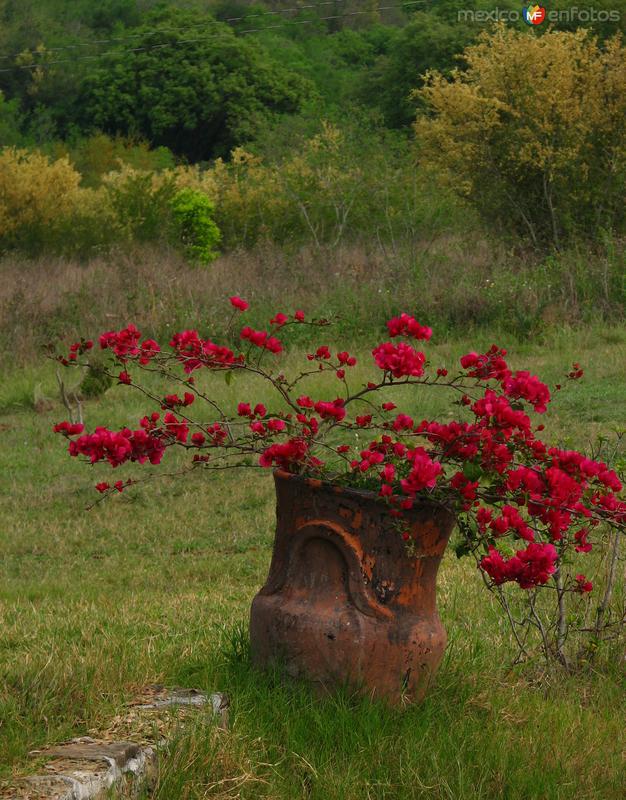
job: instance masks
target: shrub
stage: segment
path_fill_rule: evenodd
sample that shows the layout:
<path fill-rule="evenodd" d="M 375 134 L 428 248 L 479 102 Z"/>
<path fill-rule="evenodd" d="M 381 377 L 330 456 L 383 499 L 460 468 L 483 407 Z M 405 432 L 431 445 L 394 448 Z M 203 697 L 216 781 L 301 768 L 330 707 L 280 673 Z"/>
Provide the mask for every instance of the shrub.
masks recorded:
<path fill-rule="evenodd" d="M 124 164 L 138 170 L 157 172 L 175 167 L 175 161 L 172 153 L 166 147 L 151 148 L 147 142 L 137 141 L 119 136 L 111 137 L 102 132 L 79 140 L 68 149 L 71 160 L 77 170 L 81 173 L 84 185 L 99 185 L 103 175 L 119 169 Z"/>
<path fill-rule="evenodd" d="M 82 198 L 79 173 L 75 171 L 66 157 L 53 161 L 43 154 L 15 148 L 7 148 L 0 153 L 0 238 L 5 246 L 17 243 L 33 248 L 44 241 L 59 220 L 69 216 L 78 206 Z"/>
<path fill-rule="evenodd" d="M 113 384 L 113 380 L 107 372 L 106 364 L 102 360 L 96 357 L 89 362 L 88 369 L 79 386 L 79 394 L 82 399 L 94 399 L 103 396 L 106 392 Z"/>
<path fill-rule="evenodd" d="M 450 81 L 437 72 L 430 74 L 427 86 L 418 93 L 432 107 L 433 118 L 420 117 L 416 124 L 423 161 L 440 167 L 457 193 L 470 199 L 489 224 L 526 234 L 536 247 L 548 244 L 559 248 L 566 238 L 577 234 L 593 239 L 599 229 L 620 229 L 625 221 L 623 199 L 626 175 L 626 130 L 623 123 L 626 113 L 626 50 L 617 37 L 607 41 L 602 49 L 586 30 L 573 33 L 551 31 L 539 37 L 501 27 L 465 51 L 467 70 L 454 72 Z"/>
<path fill-rule="evenodd" d="M 217 161 L 211 172 L 216 185 L 216 219 L 223 234 L 226 247 L 245 247 L 265 238 L 277 243 L 311 241 L 317 248 L 327 243 L 332 246 L 361 237 L 388 245 L 395 251 L 397 240 L 414 240 L 423 235 L 432 235 L 433 229 L 445 223 L 448 228 L 459 216 L 450 193 L 444 192 L 433 193 L 422 171 L 415 171 L 413 153 L 405 138 L 397 134 L 372 131 L 365 122 L 358 120 L 351 124 L 339 126 L 324 120 L 314 135 L 299 137 L 298 147 L 292 139 L 287 156 L 270 160 L 240 148 L 235 150 L 229 163 Z M 286 132 L 281 129 L 276 132 L 279 139 Z"/>
<path fill-rule="evenodd" d="M 613 552 L 617 555 L 618 537 L 626 533 L 626 502 L 622 498 L 623 481 L 609 463 L 545 443 L 536 416 L 544 414 L 552 400 L 551 389 L 530 371 L 510 369 L 506 351 L 494 344 L 487 351 L 464 354 L 456 371 L 432 365 L 418 343 L 429 341 L 433 331 L 405 312 L 387 321 L 384 340 L 372 349 L 368 383 L 356 372 L 357 358 L 347 350 L 316 343 L 297 368 L 282 358 L 293 330 L 305 326 L 327 330 L 327 319 L 307 321 L 303 311 L 275 313 L 263 330 L 234 322 L 250 305 L 235 295 L 229 301 L 235 311 L 225 334 L 208 337 L 188 327 L 168 336 L 169 344 L 143 337 L 135 325 L 100 334 L 99 345 L 107 357 L 106 374 L 153 402 L 134 430 L 96 427 L 94 433 L 84 433 L 84 425 L 64 420 L 53 427 L 69 440 L 69 454 L 93 465 L 100 462 L 116 469 L 134 462 L 148 469 L 172 458 L 173 449 L 185 454 L 176 474 L 189 478 L 191 472 L 249 468 L 272 468 L 371 492 L 395 519 L 409 559 L 419 555 L 415 545 L 421 529 L 409 512 L 426 501 L 448 509 L 456 518 L 461 536 L 456 555 L 472 555 L 511 623 L 520 654 L 529 656 L 529 627 L 537 625 L 545 657 L 569 663 L 565 645 L 571 620 L 568 606 L 594 589 L 581 568 L 602 538 L 601 522 L 613 527 Z M 225 402 L 212 383 L 201 381 L 201 373 L 221 373 L 230 387 L 237 372 L 261 378 L 272 391 L 272 407 L 238 390 Z M 414 418 L 405 389 L 447 391 L 452 407 L 442 420 Z M 502 586 L 511 583 L 529 593 L 522 622 L 514 621 Z M 56 359 L 65 366 L 83 366 L 95 342 L 82 338 Z M 102 480 L 94 486 L 104 499 L 143 481 L 116 473 L 112 483 Z M 536 604 L 545 588 L 555 592 L 543 620 L 537 615 Z M 142 370 L 159 375 L 165 382 L 155 393 L 142 378 Z M 606 592 L 597 609 L 595 638 L 612 626 L 600 615 Z M 574 382 L 584 375 L 576 362 L 566 376 Z"/>
<path fill-rule="evenodd" d="M 183 188 L 176 193 L 170 202 L 173 232 L 176 244 L 182 244 L 185 253 L 192 261 L 207 264 L 218 256 L 217 247 L 221 238 L 220 232 L 213 218 L 214 210 L 214 204 L 207 196 L 198 190 L 191 188 Z"/>
<path fill-rule="evenodd" d="M 164 220 L 168 217 L 169 205 L 176 191 L 174 180 L 170 174 L 157 174 L 134 169 L 123 164 L 120 169 L 105 176 L 103 182 L 109 202 L 117 217 L 127 239 L 140 242 L 157 241 L 163 237 Z"/>

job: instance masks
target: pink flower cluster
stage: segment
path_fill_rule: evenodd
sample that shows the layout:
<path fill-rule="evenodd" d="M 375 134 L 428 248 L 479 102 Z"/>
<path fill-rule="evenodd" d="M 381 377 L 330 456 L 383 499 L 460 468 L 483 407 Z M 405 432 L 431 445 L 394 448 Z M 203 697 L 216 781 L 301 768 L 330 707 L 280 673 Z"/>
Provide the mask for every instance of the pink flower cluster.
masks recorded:
<path fill-rule="evenodd" d="M 282 343 L 276 337 L 272 336 L 265 331 L 258 331 L 246 326 L 241 331 L 240 336 L 242 340 L 247 340 L 253 345 L 260 348 L 265 349 L 275 354 L 282 352 Z"/>
<path fill-rule="evenodd" d="M 388 334 L 393 338 L 400 336 L 404 336 L 421 340 L 429 340 L 432 336 L 432 328 L 421 325 L 415 318 L 403 312 L 400 316 L 393 318 L 387 322 Z"/>
<path fill-rule="evenodd" d="M 425 355 L 403 342 L 396 344 L 389 342 L 378 345 L 372 352 L 377 366 L 382 370 L 391 374 L 394 378 L 411 377 L 421 377 L 424 373 Z"/>
<path fill-rule="evenodd" d="M 86 456 L 93 463 L 105 460 L 113 467 L 117 467 L 128 461 L 133 461 L 141 464 L 147 461 L 154 465 L 161 463 L 165 448 L 165 444 L 162 438 L 155 436 L 143 429 L 132 431 L 126 428 L 118 432 L 111 431 L 103 427 L 97 427 L 94 433 L 81 436 L 69 444 L 69 453 L 73 456 Z"/>
<path fill-rule="evenodd" d="M 490 546 L 488 555 L 483 557 L 480 564 L 496 585 L 511 581 L 517 582 L 521 588 L 528 589 L 545 584 L 556 570 L 556 564 L 558 556 L 555 546 L 549 543 L 537 543 L 531 542 L 526 549 L 517 551 L 511 558 L 505 559 L 495 547 Z"/>
<path fill-rule="evenodd" d="M 176 353 L 179 361 L 183 363 L 185 373 L 189 374 L 200 367 L 215 368 L 227 368 L 242 363 L 244 357 L 235 355 L 229 347 L 218 345 L 209 339 L 203 340 L 196 330 L 186 330 L 175 334 L 170 342 L 170 346 Z"/>

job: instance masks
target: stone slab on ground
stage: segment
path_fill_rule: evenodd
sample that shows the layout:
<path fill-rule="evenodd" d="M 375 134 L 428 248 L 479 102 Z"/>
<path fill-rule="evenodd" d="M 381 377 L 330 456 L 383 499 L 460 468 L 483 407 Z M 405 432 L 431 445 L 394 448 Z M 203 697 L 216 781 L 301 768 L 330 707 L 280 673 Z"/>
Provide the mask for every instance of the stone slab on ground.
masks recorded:
<path fill-rule="evenodd" d="M 228 698 L 222 694 L 207 695 L 192 689 L 167 689 L 161 686 L 150 686 L 141 688 L 137 698 L 130 703 L 126 714 L 113 720 L 110 728 L 97 738 L 86 736 L 31 752 L 32 757 L 48 759 L 42 768 L 44 773 L 21 778 L 11 786 L 0 787 L 0 800 L 102 800 L 113 786 L 122 797 L 133 797 L 153 779 L 158 753 L 167 749 L 168 741 L 181 726 L 201 709 L 209 710 L 213 721 L 223 728 L 228 726 Z"/>

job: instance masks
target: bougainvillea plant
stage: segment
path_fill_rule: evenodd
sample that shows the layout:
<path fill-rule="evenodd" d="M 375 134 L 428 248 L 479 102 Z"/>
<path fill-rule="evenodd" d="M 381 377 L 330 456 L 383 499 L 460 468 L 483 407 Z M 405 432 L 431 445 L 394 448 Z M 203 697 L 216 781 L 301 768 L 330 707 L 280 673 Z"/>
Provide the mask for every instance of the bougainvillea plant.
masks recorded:
<path fill-rule="evenodd" d="M 80 423 L 60 422 L 54 430 L 69 439 L 69 454 L 94 464 L 105 461 L 117 472 L 130 461 L 148 466 L 160 464 L 174 447 L 187 451 L 185 470 L 212 470 L 251 466 L 276 468 L 376 492 L 397 519 L 398 536 L 403 536 L 409 557 L 412 551 L 411 535 L 403 524 L 403 513 L 426 498 L 455 512 L 463 539 L 456 552 L 473 554 L 487 584 L 494 590 L 509 582 L 531 592 L 549 586 L 556 589 L 561 612 L 565 594 L 585 595 L 594 589 L 581 567 L 566 575 L 562 565 L 593 550 L 595 529 L 602 523 L 623 531 L 626 524 L 626 502 L 619 498 L 623 487 L 617 474 L 604 463 L 578 452 L 549 446 L 538 436 L 545 426 L 532 422 L 545 412 L 552 398 L 548 386 L 527 371 L 512 371 L 507 364 L 506 351 L 494 345 L 485 353 L 467 352 L 455 373 L 433 366 L 416 343 L 429 341 L 433 332 L 405 313 L 387 322 L 388 336 L 371 350 L 371 380 L 364 382 L 351 378 L 358 360 L 350 352 L 322 344 L 303 357 L 304 366 L 291 377 L 283 373 L 285 341 L 293 327 L 311 325 L 325 331 L 326 320 L 308 321 L 302 311 L 275 314 L 266 331 L 239 324 L 249 305 L 239 297 L 230 298 L 234 313 L 222 344 L 191 329 L 174 334 L 166 346 L 143 336 L 134 325 L 101 334 L 98 347 L 110 356 L 109 373 L 123 385 L 140 392 L 154 405 L 133 430 L 98 427 L 88 434 Z M 229 386 L 235 372 L 250 372 L 271 385 L 277 404 L 271 409 L 249 397 L 234 397 L 228 407 L 217 402 L 198 377 L 204 371 L 225 373 Z M 400 409 L 390 398 L 397 387 L 425 386 L 450 393 L 460 419 L 419 419 Z M 57 360 L 66 366 L 86 366 L 93 341 L 83 339 Z M 99 481 L 95 487 L 102 500 L 140 482 L 132 477 Z M 541 628 L 547 653 L 556 651 L 563 660 L 564 620 L 561 614 L 555 624 L 557 647 L 548 644 L 546 629 Z M 170 392 L 161 394 L 140 380 L 142 372 L 156 373 L 171 384 Z M 584 374 L 576 363 L 567 376 L 574 381 Z M 303 391 L 318 380 L 320 394 Z"/>

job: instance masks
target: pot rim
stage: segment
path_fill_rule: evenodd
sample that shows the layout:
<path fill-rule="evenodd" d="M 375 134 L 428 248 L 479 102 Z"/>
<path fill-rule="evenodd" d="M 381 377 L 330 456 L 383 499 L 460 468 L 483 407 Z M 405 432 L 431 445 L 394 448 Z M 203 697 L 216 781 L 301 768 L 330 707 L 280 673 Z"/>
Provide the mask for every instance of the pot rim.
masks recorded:
<path fill-rule="evenodd" d="M 274 478 L 286 481 L 299 481 L 314 490 L 326 490 L 338 495 L 348 495 L 362 500 L 366 500 L 389 509 L 388 504 L 375 492 L 368 490 L 342 486 L 336 483 L 289 472 L 281 468 L 275 468 L 273 472 Z M 424 497 L 418 497 L 415 501 L 412 512 L 429 509 L 441 513 L 446 513 L 456 519 L 454 512 L 443 504 Z"/>

